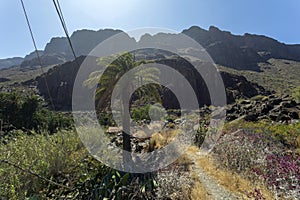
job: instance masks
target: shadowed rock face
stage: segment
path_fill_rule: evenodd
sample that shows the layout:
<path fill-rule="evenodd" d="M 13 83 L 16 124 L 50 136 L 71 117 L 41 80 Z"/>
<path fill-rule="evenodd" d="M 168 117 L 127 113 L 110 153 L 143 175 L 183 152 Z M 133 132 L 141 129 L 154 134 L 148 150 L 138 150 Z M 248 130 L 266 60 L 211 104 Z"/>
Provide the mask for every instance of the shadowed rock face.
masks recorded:
<path fill-rule="evenodd" d="M 163 59 L 157 62 L 167 65 L 175 69 L 183 75 L 189 82 L 196 94 L 200 106 L 204 105 L 210 105 L 211 101 L 208 90 L 207 86 L 203 78 L 193 66 L 187 61 L 183 59 Z M 235 99 L 244 98 L 249 98 L 255 96 L 259 94 L 266 94 L 268 93 L 263 87 L 256 84 L 248 81 L 245 77 L 232 74 L 225 72 L 219 72 L 223 80 L 226 91 L 227 103 L 234 103 Z M 169 91 L 165 94 L 163 94 L 163 102 L 167 108 L 169 104 L 171 108 L 179 108 L 178 102 L 174 95 Z M 184 90 L 184 88 L 181 89 Z"/>
<path fill-rule="evenodd" d="M 0 83 L 3 82 L 7 82 L 11 80 L 7 78 L 6 78 L 0 78 Z"/>
<path fill-rule="evenodd" d="M 74 82 L 80 65 L 81 65 L 85 58 L 86 57 L 82 56 L 77 59 L 77 62 L 73 61 L 73 62 L 70 61 L 60 65 L 58 65 L 48 71 L 44 76 L 39 76 L 34 80 L 30 81 L 33 83 L 26 83 L 29 84 L 36 84 L 38 89 L 43 97 L 44 96 L 46 100 L 50 103 L 50 97 L 47 88 L 48 84 L 50 94 L 54 104 L 56 110 L 71 110 L 72 106 L 72 95 Z M 95 66 L 97 65 L 95 57 L 89 57 L 86 62 L 90 63 L 91 65 Z M 46 84 L 47 81 L 47 86 Z"/>
<path fill-rule="evenodd" d="M 47 80 L 51 96 L 57 110 L 70 110 L 72 106 L 72 93 L 74 81 L 76 77 L 78 69 L 76 62 L 69 62 L 57 66 L 52 69 L 42 77 L 38 77 L 36 80 L 37 86 L 40 92 L 45 98 L 49 100 L 49 95 L 44 81 Z M 161 59 L 156 62 L 162 64 L 172 67 L 183 75 L 189 82 L 198 98 L 199 106 L 210 104 L 210 99 L 207 87 L 202 77 L 193 67 L 189 62 L 183 59 L 171 59 Z M 245 77 L 222 72 L 221 73 L 226 89 L 228 103 L 234 102 L 236 98 L 247 98 L 252 97 L 258 94 L 265 94 L 266 92 L 262 87 L 248 81 Z M 170 90 L 166 90 L 162 95 L 163 105 L 167 108 L 179 108 L 178 100 Z M 88 57 L 89 61 L 91 65 L 97 65 L 95 57 Z M 82 63 L 85 57 L 81 56 L 77 61 L 79 65 Z"/>

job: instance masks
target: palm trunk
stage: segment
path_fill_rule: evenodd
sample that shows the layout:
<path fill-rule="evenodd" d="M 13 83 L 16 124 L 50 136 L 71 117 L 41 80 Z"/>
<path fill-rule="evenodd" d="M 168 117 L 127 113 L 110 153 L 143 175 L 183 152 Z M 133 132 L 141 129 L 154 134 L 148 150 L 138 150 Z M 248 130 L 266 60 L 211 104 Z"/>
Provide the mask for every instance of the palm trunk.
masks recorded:
<path fill-rule="evenodd" d="M 122 125 L 123 129 L 122 133 L 123 139 L 123 150 L 130 152 L 131 152 L 131 147 L 130 128 L 130 119 L 129 104 L 130 103 L 126 101 L 129 99 L 129 90 L 128 85 L 130 84 L 127 84 L 123 86 L 122 98 L 124 98 L 121 101 L 123 113 L 122 114 Z M 129 83 L 129 80 L 125 81 Z"/>
<path fill-rule="evenodd" d="M 129 112 L 124 111 L 122 119 L 122 125 L 123 129 L 122 133 L 123 141 L 123 150 L 130 152 L 131 152 L 131 145 L 130 128 L 130 117 Z"/>
<path fill-rule="evenodd" d="M 129 102 L 126 102 L 122 101 L 123 112 L 122 115 L 122 125 L 123 129 L 122 133 L 123 141 L 123 150 L 126 151 L 128 151 L 125 153 L 123 153 L 123 164 L 126 169 L 129 170 L 127 167 L 128 167 L 132 166 L 132 159 L 130 152 L 129 154 L 127 153 L 132 151 L 131 150 L 131 144 L 130 125 L 130 117 L 129 106 Z M 129 93 L 128 90 L 128 85 L 123 87 L 123 96 L 122 96 L 126 101 L 128 98 Z M 127 166 L 126 168 L 125 165 Z"/>

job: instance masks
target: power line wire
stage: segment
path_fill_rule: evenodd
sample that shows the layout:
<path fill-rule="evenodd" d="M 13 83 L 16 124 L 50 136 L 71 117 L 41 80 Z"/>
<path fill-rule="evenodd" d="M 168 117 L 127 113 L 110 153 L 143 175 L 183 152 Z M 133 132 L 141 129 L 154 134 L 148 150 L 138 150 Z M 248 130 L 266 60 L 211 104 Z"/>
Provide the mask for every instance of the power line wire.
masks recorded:
<path fill-rule="evenodd" d="M 68 36 L 69 34 L 69 33 L 67 29 L 66 22 L 65 22 L 63 14 L 61 8 L 59 1 L 57 0 L 57 4 L 58 6 L 59 12 L 62 18 L 64 27 L 67 33 Z"/>
<path fill-rule="evenodd" d="M 18 164 L 10 162 L 11 161 L 7 160 L 0 159 L 0 163 L 4 163 L 22 171 L 30 174 L 42 180 L 54 185 L 64 188 L 72 190 L 74 188 L 71 188 L 67 186 L 63 185 L 59 183 L 44 177 L 40 175 L 28 168 L 29 169 L 24 168 Z"/>
<path fill-rule="evenodd" d="M 71 49 L 72 53 L 74 57 L 75 61 L 79 67 L 79 65 L 77 61 L 77 57 L 73 46 L 69 35 L 68 31 L 63 15 L 60 5 L 58 0 L 53 0 L 53 3 L 55 7 L 56 11 L 58 15 L 64 31 L 66 36 Z"/>
<path fill-rule="evenodd" d="M 25 17 L 26 21 L 31 37 L 35 50 L 36 56 L 37 56 L 40 67 L 40 68 L 42 75 L 41 75 L 44 79 L 46 87 L 49 97 L 51 104 L 53 110 L 55 110 L 55 108 L 52 97 L 50 91 L 49 86 L 46 79 L 45 75 L 44 75 L 45 73 L 43 69 L 41 60 L 36 43 L 33 33 L 30 23 L 25 6 L 23 0 L 20 0 Z"/>

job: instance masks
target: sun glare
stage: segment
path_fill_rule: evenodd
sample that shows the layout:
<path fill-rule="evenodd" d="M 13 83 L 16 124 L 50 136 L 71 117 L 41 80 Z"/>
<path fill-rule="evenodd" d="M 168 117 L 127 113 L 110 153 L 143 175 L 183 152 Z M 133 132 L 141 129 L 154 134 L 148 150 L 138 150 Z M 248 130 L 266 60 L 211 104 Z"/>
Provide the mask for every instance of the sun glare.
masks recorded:
<path fill-rule="evenodd" d="M 108 0 L 104 1 L 94 0 L 88 0 L 84 1 L 84 3 L 81 1 L 72 1 L 70 0 L 65 2 L 69 4 L 77 10 L 79 10 L 79 11 L 93 20 L 99 20 L 100 22 L 109 23 L 113 22 L 121 17 L 130 15 L 130 11 L 131 12 L 138 7 L 139 1 L 137 0 L 130 0 L 126 1 L 120 0 Z"/>

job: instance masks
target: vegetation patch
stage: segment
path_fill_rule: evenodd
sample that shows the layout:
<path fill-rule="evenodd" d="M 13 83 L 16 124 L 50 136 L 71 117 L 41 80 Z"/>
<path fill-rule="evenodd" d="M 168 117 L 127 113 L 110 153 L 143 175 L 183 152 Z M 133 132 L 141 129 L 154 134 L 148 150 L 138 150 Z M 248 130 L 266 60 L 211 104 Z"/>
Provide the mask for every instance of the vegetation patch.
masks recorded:
<path fill-rule="evenodd" d="M 226 126 L 224 135 L 213 150 L 215 159 L 221 168 L 223 169 L 232 171 L 251 181 L 259 180 L 266 185 L 267 188 L 273 192 L 273 194 L 279 198 L 292 198 L 297 199 L 299 198 L 300 172 L 300 159 L 299 148 L 295 142 L 297 137 L 299 136 L 299 124 L 273 124 L 265 122 L 255 122 L 257 123 L 240 121 Z"/>

